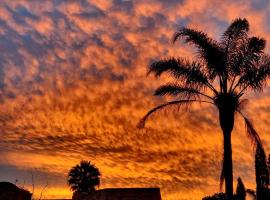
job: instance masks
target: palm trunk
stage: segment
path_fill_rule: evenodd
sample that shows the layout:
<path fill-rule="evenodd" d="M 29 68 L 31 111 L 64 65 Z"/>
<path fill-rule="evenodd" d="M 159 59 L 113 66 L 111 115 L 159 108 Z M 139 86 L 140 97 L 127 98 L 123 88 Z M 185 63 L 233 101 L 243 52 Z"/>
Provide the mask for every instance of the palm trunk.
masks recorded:
<path fill-rule="evenodd" d="M 233 129 L 234 123 L 234 109 L 228 106 L 223 106 L 225 107 L 219 108 L 219 115 L 221 128 L 223 132 L 224 142 L 224 159 L 223 168 L 225 183 L 225 189 L 228 200 L 232 200 L 233 198 L 233 173 L 232 154 L 231 137 L 231 133 Z"/>
<path fill-rule="evenodd" d="M 232 200 L 233 196 L 233 172 L 232 155 L 231 138 L 231 132 L 229 132 L 223 131 L 224 141 L 224 166 L 223 164 L 224 169 L 225 187 L 225 191 L 229 200 Z"/>

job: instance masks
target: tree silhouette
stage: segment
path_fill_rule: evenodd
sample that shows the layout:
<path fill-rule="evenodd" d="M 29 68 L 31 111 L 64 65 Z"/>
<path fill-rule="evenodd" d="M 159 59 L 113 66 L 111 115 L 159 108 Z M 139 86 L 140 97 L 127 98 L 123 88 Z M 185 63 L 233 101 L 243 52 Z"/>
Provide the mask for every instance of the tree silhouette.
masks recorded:
<path fill-rule="evenodd" d="M 239 200 L 245 200 L 246 198 L 246 190 L 244 185 L 241 179 L 242 178 L 238 178 L 237 182 L 238 180 L 236 191 L 236 199 Z"/>
<path fill-rule="evenodd" d="M 266 155 L 263 148 L 259 145 L 257 145 L 255 157 L 255 167 L 256 185 L 256 190 L 257 200 L 265 200 L 269 199 L 270 195 L 267 193 L 269 193 L 268 189 L 269 181 L 269 173 L 267 164 L 266 159 Z"/>
<path fill-rule="evenodd" d="M 174 82 L 165 84 L 155 90 L 154 94 L 160 96 L 171 95 L 179 98 L 174 101 L 171 101 L 158 106 L 149 111 L 139 122 L 138 127 L 144 127 L 146 120 L 154 113 L 165 108 L 175 106 L 188 105 L 197 102 L 213 104 L 219 110 L 219 120 L 223 135 L 224 144 L 223 165 L 221 176 L 221 186 L 225 178 L 225 189 L 229 199 L 233 198 L 233 173 L 232 156 L 231 135 L 234 125 L 234 121 L 235 113 L 239 113 L 244 119 L 246 125 L 248 137 L 255 143 L 261 143 L 260 138 L 250 122 L 241 112 L 241 108 L 246 102 L 243 96 L 247 90 L 260 91 L 263 89 L 270 74 L 270 57 L 264 53 L 266 43 L 265 39 L 257 37 L 248 37 L 249 25 L 247 19 L 235 19 L 223 34 L 219 42 L 211 38 L 204 32 L 185 27 L 176 32 L 172 41 L 182 40 L 187 43 L 195 46 L 198 50 L 198 56 L 196 60 L 192 61 L 185 58 L 174 58 L 174 57 L 156 61 L 150 65 L 148 74 L 152 73 L 157 77 L 167 72 L 174 78 Z"/>
<path fill-rule="evenodd" d="M 81 161 L 80 164 L 79 164 L 75 166 L 69 171 L 68 176 L 68 183 L 71 188 L 74 192 L 85 193 L 89 193 L 95 191 L 96 186 L 99 186 L 100 184 L 100 177 L 101 175 L 97 167 L 96 167 L 88 161 Z"/>
<path fill-rule="evenodd" d="M 217 193 L 211 196 L 208 196 L 201 199 L 203 200 L 227 200 L 226 194 L 224 193 Z"/>
<path fill-rule="evenodd" d="M 268 158 L 267 163 L 269 176 L 270 176 L 270 154 L 268 154 Z M 270 185 L 270 177 L 269 177 L 269 181 L 268 185 Z"/>

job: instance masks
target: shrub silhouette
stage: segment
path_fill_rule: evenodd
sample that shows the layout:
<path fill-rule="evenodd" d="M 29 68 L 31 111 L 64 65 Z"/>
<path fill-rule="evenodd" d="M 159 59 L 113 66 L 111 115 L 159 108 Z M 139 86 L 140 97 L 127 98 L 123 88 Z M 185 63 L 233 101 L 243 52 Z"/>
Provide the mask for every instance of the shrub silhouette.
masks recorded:
<path fill-rule="evenodd" d="M 245 19 L 235 19 L 229 26 L 222 36 L 220 42 L 211 38 L 204 32 L 185 27 L 176 32 L 172 41 L 182 40 L 187 43 L 195 46 L 198 50 L 198 56 L 196 60 L 192 61 L 185 58 L 174 58 L 174 57 L 156 61 L 150 65 L 148 74 L 153 73 L 157 78 L 166 72 L 174 78 L 174 82 L 165 84 L 155 90 L 154 94 L 159 96 L 170 95 L 177 97 L 177 100 L 168 102 L 158 106 L 149 111 L 140 121 L 138 125 L 139 128 L 144 127 L 146 120 L 154 113 L 160 110 L 174 106 L 189 105 L 196 102 L 207 103 L 215 106 L 219 112 L 219 120 L 223 135 L 224 146 L 223 159 L 223 165 L 221 175 L 221 187 L 225 178 L 225 189 L 229 199 L 233 199 L 233 171 L 232 156 L 231 135 L 234 125 L 234 118 L 236 113 L 239 113 L 244 119 L 247 129 L 247 133 L 249 137 L 255 143 L 261 144 L 260 138 L 249 120 L 241 112 L 241 107 L 247 102 L 243 97 L 247 90 L 260 91 L 263 89 L 270 74 L 270 57 L 264 53 L 266 43 L 265 39 L 248 35 L 249 27 L 249 22 Z"/>
<path fill-rule="evenodd" d="M 89 194 L 90 193 L 94 191 L 95 191 L 96 187 L 100 185 L 100 177 L 101 175 L 97 167 L 89 162 L 90 161 L 86 161 L 82 160 L 79 164 L 75 166 L 69 171 L 68 176 L 68 183 L 71 188 L 74 192 L 85 193 Z"/>
<path fill-rule="evenodd" d="M 237 183 L 236 194 L 233 195 L 233 200 L 246 200 L 246 190 L 244 185 L 241 179 L 242 178 L 238 178 Z M 202 200 L 228 200 L 228 198 L 226 194 L 224 193 L 217 193 L 211 196 L 204 197 Z"/>
<path fill-rule="evenodd" d="M 246 190 L 244 185 L 240 177 L 239 177 L 237 181 L 238 181 L 237 185 L 236 194 L 236 200 L 246 200 Z"/>
<path fill-rule="evenodd" d="M 218 194 L 214 194 L 213 196 L 208 196 L 203 198 L 202 200 L 227 200 L 226 194 L 224 193 L 216 193 Z"/>

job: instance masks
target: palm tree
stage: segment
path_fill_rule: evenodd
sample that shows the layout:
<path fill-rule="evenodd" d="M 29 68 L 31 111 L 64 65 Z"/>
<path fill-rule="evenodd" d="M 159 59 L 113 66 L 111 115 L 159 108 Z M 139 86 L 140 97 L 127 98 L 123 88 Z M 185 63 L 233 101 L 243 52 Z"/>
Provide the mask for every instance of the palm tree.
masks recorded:
<path fill-rule="evenodd" d="M 79 164 L 75 166 L 69 171 L 68 176 L 68 183 L 71 188 L 74 192 L 85 193 L 89 194 L 91 192 L 95 191 L 96 186 L 99 186 L 100 184 L 100 177 L 101 175 L 97 167 L 96 167 L 88 161 L 81 161 L 80 164 Z"/>
<path fill-rule="evenodd" d="M 204 32 L 185 27 L 176 32 L 172 41 L 182 40 L 186 43 L 194 45 L 198 50 L 198 55 L 196 60 L 191 61 L 186 58 L 176 57 L 167 58 L 153 62 L 150 66 L 148 74 L 152 73 L 157 77 L 166 72 L 174 78 L 174 82 L 165 84 L 155 90 L 155 95 L 171 95 L 178 98 L 174 101 L 167 102 L 152 109 L 140 120 L 138 127 L 142 128 L 150 115 L 157 111 L 168 107 L 185 105 L 197 102 L 213 104 L 218 110 L 220 126 L 222 130 L 224 142 L 223 164 L 221 176 L 221 184 L 225 178 L 225 188 L 228 198 L 232 200 L 233 194 L 233 173 L 232 156 L 231 135 L 234 125 L 234 117 L 237 112 L 243 117 L 246 124 L 248 136 L 256 143 L 261 143 L 260 139 L 249 120 L 241 112 L 241 107 L 247 102 L 243 97 L 247 90 L 261 91 L 266 84 L 266 80 L 270 77 L 270 57 L 264 53 L 266 42 L 263 38 L 248 36 L 249 24 L 246 19 L 235 19 L 223 34 L 219 42 L 211 38 Z"/>

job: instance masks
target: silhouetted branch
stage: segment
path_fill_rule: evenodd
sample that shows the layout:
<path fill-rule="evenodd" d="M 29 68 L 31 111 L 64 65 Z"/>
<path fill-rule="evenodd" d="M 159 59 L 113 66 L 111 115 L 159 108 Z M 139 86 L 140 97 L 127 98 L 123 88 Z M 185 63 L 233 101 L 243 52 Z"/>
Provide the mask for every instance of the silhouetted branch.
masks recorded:
<path fill-rule="evenodd" d="M 43 194 L 43 193 L 48 186 L 48 181 L 47 179 L 46 184 L 41 191 L 39 200 L 42 200 Z"/>
<path fill-rule="evenodd" d="M 31 172 L 29 173 L 31 173 L 32 187 L 32 194 L 34 194 L 35 185 L 34 184 L 34 175 L 32 169 Z"/>

